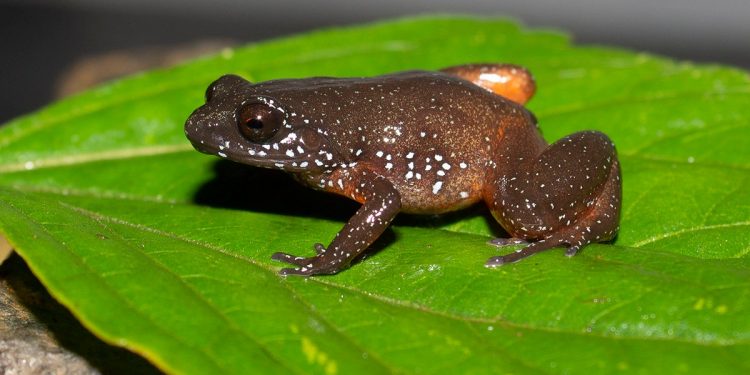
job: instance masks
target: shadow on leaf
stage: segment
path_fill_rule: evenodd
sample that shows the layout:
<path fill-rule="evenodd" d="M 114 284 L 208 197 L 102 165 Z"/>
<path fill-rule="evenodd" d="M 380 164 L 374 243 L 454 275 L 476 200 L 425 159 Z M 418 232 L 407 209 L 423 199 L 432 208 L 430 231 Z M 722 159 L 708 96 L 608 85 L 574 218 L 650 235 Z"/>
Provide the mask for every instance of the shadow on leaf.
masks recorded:
<path fill-rule="evenodd" d="M 201 186 L 193 197 L 196 204 L 212 207 L 306 217 L 345 222 L 356 212 L 360 204 L 344 197 L 315 190 L 298 183 L 288 174 L 281 171 L 249 166 L 225 160 L 218 160 L 214 166 L 215 177 Z M 494 219 L 487 208 L 481 202 L 466 209 L 438 215 L 421 215 L 399 214 L 394 223 L 400 226 L 443 227 L 476 216 L 481 216 L 490 223 L 490 227 L 497 228 L 493 234 L 500 236 L 507 235 Z"/>

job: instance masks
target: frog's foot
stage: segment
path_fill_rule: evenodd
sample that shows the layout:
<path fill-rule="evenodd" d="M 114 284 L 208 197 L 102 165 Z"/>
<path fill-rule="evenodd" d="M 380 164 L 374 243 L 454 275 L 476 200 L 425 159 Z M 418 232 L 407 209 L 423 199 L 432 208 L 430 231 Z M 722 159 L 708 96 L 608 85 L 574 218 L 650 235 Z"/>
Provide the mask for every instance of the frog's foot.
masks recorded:
<path fill-rule="evenodd" d="M 575 246 L 571 246 L 566 249 L 565 256 L 570 257 L 571 257 L 577 254 L 578 251 L 580 250 L 581 246 L 577 245 L 573 245 Z"/>
<path fill-rule="evenodd" d="M 332 274 L 337 272 L 340 268 L 338 263 L 334 262 L 326 262 L 325 256 L 326 252 L 326 248 L 320 243 L 315 243 L 314 248 L 317 255 L 312 257 L 305 257 L 295 256 L 287 253 L 281 252 L 274 253 L 271 258 L 275 260 L 291 264 L 297 266 L 297 268 L 285 268 L 279 271 L 282 276 L 291 275 L 295 275 L 308 276 L 320 274 Z"/>
<path fill-rule="evenodd" d="M 344 168 L 336 170 L 326 177 L 331 184 L 324 190 L 343 195 L 362 203 L 362 205 L 338 233 L 327 247 L 319 243 L 314 245 L 316 256 L 307 258 L 283 253 L 273 254 L 272 259 L 292 264 L 297 268 L 285 268 L 280 271 L 281 275 L 298 275 L 307 276 L 323 274 L 334 274 L 349 266 L 351 262 L 373 243 L 385 230 L 401 208 L 401 197 L 391 182 L 377 173 L 361 164 L 352 168 Z"/>
<path fill-rule="evenodd" d="M 544 239 L 531 243 L 527 246 L 520 249 L 513 253 L 501 256 L 492 257 L 486 262 L 485 266 L 491 268 L 497 267 L 509 263 L 513 263 L 542 251 L 550 249 L 564 244 L 563 240 L 559 238 L 550 238 Z M 580 247 L 579 245 L 569 247 L 565 254 L 568 256 L 574 256 Z M 509 239 L 513 241 L 517 239 Z"/>
<path fill-rule="evenodd" d="M 487 242 L 490 246 L 491 245 L 498 247 L 502 247 L 512 245 L 525 245 L 529 243 L 525 240 L 518 238 L 512 237 L 510 238 L 496 238 L 492 239 Z"/>
<path fill-rule="evenodd" d="M 611 240 L 619 230 L 619 226 L 617 226 L 616 217 L 607 214 L 601 215 L 598 208 L 604 206 L 608 207 L 609 201 L 603 199 L 604 205 L 601 201 L 596 203 L 589 215 L 581 219 L 578 225 L 572 226 L 562 231 L 545 236 L 545 238 L 529 244 L 513 253 L 501 256 L 492 257 L 487 261 L 486 266 L 494 268 L 509 263 L 516 262 L 539 252 L 562 246 L 566 247 L 565 256 L 571 257 L 577 254 L 580 249 L 593 242 L 599 242 Z M 615 188 L 619 189 L 619 185 L 614 187 L 609 184 L 605 189 L 605 193 Z"/>

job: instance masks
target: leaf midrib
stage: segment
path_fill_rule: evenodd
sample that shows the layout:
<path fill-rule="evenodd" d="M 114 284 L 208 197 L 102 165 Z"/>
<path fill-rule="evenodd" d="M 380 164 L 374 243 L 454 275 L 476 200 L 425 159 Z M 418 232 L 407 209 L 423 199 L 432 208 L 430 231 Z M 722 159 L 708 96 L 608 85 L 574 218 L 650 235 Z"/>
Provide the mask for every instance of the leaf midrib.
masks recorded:
<path fill-rule="evenodd" d="M 37 188 L 32 185 L 21 185 L 15 184 L 8 186 L 24 192 L 53 194 L 63 196 L 73 196 L 85 198 L 102 199 L 112 199 L 155 204 L 170 204 L 191 205 L 191 201 L 185 200 L 163 199 L 156 197 L 122 194 L 115 192 L 110 195 L 104 194 L 98 191 L 93 191 L 79 190 L 68 188 L 60 188 L 58 189 L 49 187 Z M 636 248 L 653 243 L 678 235 L 691 232 L 739 226 L 750 225 L 749 221 L 742 221 L 740 222 L 726 223 L 696 226 L 689 228 L 684 228 L 674 231 L 643 239 L 627 246 Z M 716 167 L 746 171 L 750 169 L 750 165 L 748 168 L 721 164 L 695 163 L 691 163 L 681 159 L 675 159 L 646 157 L 641 155 L 622 155 L 628 158 L 638 159 L 651 162 L 670 163 L 680 163 L 690 165 L 699 165 L 703 167 Z M 475 233 L 469 232 L 437 228 L 453 233 L 462 233 L 473 234 Z M 636 200 L 643 196 L 647 196 L 645 190 Z M 633 209 L 635 205 L 631 204 L 629 209 L 626 213 Z M 181 150 L 178 152 L 194 152 L 191 150 Z"/>
<path fill-rule="evenodd" d="M 651 341 L 669 341 L 680 342 L 695 345 L 720 347 L 736 345 L 747 345 L 746 341 L 739 339 L 719 339 L 723 342 L 703 342 L 681 338 L 677 339 L 672 337 L 634 336 L 608 336 L 601 334 L 589 333 L 545 327 L 534 327 L 524 324 L 516 323 L 498 319 L 463 316 L 437 311 L 425 306 L 395 299 L 385 296 L 330 282 L 324 278 L 314 277 L 307 279 L 318 283 L 344 290 L 375 300 L 380 303 L 403 307 L 458 321 L 480 324 L 496 324 L 515 329 L 525 329 L 531 331 L 539 331 L 560 334 L 565 334 L 592 337 L 598 337 L 604 339 L 621 339 Z M 276 275 L 276 268 L 249 258 L 243 257 L 216 246 L 203 242 L 184 237 L 173 232 L 162 230 L 97 213 L 80 207 L 70 205 L 83 213 L 109 221 L 141 230 L 162 235 L 217 252 L 224 256 L 231 257 L 249 263 L 259 269 Z M 639 248 L 623 246 L 618 246 L 633 251 L 643 251 Z M 469 233 L 462 233 L 468 235 L 480 237 L 480 235 Z M 331 327 L 338 332 L 337 327 Z"/>
<path fill-rule="evenodd" d="M 87 198 L 107 200 L 132 201 L 133 202 L 166 205 L 195 206 L 191 201 L 183 200 L 174 200 L 154 198 L 146 196 L 119 194 L 103 195 L 99 192 L 96 192 L 66 188 L 54 189 L 56 188 L 36 188 L 32 185 L 10 185 L 9 187 L 27 193 L 38 193 L 56 195 L 62 197 L 74 196 L 80 198 Z M 633 244 L 627 245 L 617 245 L 633 249 L 639 249 L 641 246 L 659 241 L 686 232 L 715 229 L 720 228 L 746 225 L 750 225 L 750 222 L 734 222 L 699 226 L 690 228 L 685 228 L 657 236 L 653 236 L 647 239 L 643 239 Z M 468 231 L 456 230 L 445 228 L 431 228 L 434 230 L 444 231 L 450 233 L 457 233 L 485 237 L 474 232 Z M 645 196 L 647 191 L 642 194 Z M 635 206 L 632 203 L 630 207 Z"/>

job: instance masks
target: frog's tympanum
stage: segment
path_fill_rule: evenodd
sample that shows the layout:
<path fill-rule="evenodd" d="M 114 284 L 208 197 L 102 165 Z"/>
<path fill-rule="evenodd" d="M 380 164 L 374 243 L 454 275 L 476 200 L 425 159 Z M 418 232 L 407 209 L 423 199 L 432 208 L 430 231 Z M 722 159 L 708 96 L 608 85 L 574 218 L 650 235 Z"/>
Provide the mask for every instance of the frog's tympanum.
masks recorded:
<path fill-rule="evenodd" d="M 553 247 L 564 246 L 569 257 L 589 243 L 611 240 L 617 234 L 621 201 L 620 169 L 615 149 L 608 136 L 596 131 L 580 131 L 548 145 L 539 132 L 536 118 L 523 105 L 534 94 L 535 84 L 527 69 L 512 65 L 476 64 L 447 68 L 440 71 L 412 71 L 369 78 L 331 78 L 281 79 L 254 84 L 234 75 L 223 76 L 210 85 L 206 94 L 206 104 L 194 111 L 185 124 L 185 133 L 194 146 L 199 151 L 249 165 L 284 170 L 309 187 L 345 196 L 363 204 L 328 246 L 314 244 L 316 256 L 304 257 L 277 252 L 272 258 L 296 266 L 280 270 L 283 275 L 310 275 L 335 273 L 343 269 L 379 237 L 398 213 L 435 214 L 457 210 L 482 200 L 511 238 L 492 240 L 494 245 L 527 244 L 519 251 L 487 260 L 486 266 L 496 267 Z"/>

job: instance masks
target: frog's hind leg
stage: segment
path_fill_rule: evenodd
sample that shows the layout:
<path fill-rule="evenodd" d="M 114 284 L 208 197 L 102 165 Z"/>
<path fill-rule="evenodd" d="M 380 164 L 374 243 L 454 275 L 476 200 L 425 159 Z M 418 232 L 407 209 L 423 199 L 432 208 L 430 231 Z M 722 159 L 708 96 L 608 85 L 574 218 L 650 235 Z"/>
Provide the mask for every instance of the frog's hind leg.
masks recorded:
<path fill-rule="evenodd" d="M 505 188 L 500 191 L 500 205 L 490 206 L 493 214 L 512 237 L 528 239 L 530 244 L 514 253 L 489 259 L 486 266 L 491 267 L 514 262 L 544 250 L 560 246 L 567 246 L 566 255 L 572 256 L 589 243 L 607 241 L 613 239 L 619 228 L 619 218 L 621 202 L 621 189 L 620 170 L 614 147 L 607 136 L 598 132 L 589 131 L 574 134 L 564 138 L 547 148 L 520 177 L 500 177 L 499 184 Z M 503 202 L 510 203 L 503 207 Z M 499 201 L 495 195 L 494 202 Z"/>
<path fill-rule="evenodd" d="M 441 71 L 458 77 L 471 82 L 496 94 L 504 97 L 520 104 L 524 104 L 529 101 L 535 92 L 535 84 L 532 74 L 525 68 L 517 65 L 507 64 L 465 64 L 441 69 Z"/>

